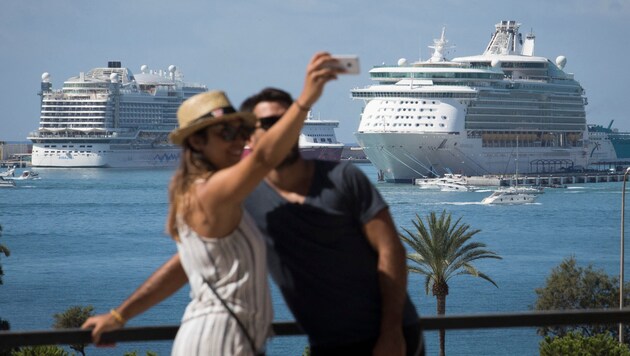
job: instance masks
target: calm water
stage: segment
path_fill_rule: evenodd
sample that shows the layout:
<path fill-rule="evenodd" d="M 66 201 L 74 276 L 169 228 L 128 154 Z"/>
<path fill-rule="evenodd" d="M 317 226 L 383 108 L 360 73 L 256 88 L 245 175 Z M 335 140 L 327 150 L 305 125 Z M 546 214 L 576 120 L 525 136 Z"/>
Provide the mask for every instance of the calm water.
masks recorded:
<path fill-rule="evenodd" d="M 9 258 L 0 257 L 5 272 L 4 285 L 0 286 L 0 317 L 9 320 L 13 331 L 51 329 L 54 315 L 74 305 L 93 305 L 97 313 L 106 312 L 125 298 L 156 268 L 175 252 L 174 243 L 163 233 L 167 204 L 166 187 L 172 172 L 168 170 L 61 169 L 39 169 L 41 181 L 19 181 L 17 189 L 0 189 L 0 223 L 5 231 L 0 241 L 12 250 Z M 415 214 L 426 215 L 431 211 L 447 210 L 482 232 L 475 237 L 505 259 L 478 262 L 476 266 L 496 280 L 499 289 L 484 281 L 466 276 L 455 277 L 451 282 L 447 305 L 447 314 L 463 314 L 528 311 L 535 301 L 535 288 L 542 287 L 550 270 L 572 254 L 581 266 L 591 264 L 611 274 L 618 274 L 621 183 L 588 184 L 561 189 L 548 189 L 535 204 L 518 206 L 486 206 L 478 203 L 491 192 L 439 192 L 420 189 L 414 186 L 376 183 L 390 206 L 397 226 L 411 228 Z M 534 329 L 514 329 L 447 332 L 447 354 L 454 355 L 537 355 L 539 339 Z M 129 326 L 178 324 L 188 298 L 189 291 L 185 288 L 170 299 L 130 322 Z M 171 342 L 120 344 L 115 349 L 88 348 L 88 355 L 121 355 L 127 351 L 156 351 L 161 355 L 169 355 Z M 425 295 L 421 277 L 412 274 L 408 292 L 422 315 L 435 315 L 436 305 L 434 297 Z M 270 340 L 268 355 L 301 355 L 306 342 L 305 337 L 283 337 Z M 275 288 L 273 294 L 277 320 L 292 320 Z M 429 355 L 437 354 L 437 333 L 427 332 L 425 336 Z M 375 183 L 377 171 L 370 165 L 359 165 Z"/>

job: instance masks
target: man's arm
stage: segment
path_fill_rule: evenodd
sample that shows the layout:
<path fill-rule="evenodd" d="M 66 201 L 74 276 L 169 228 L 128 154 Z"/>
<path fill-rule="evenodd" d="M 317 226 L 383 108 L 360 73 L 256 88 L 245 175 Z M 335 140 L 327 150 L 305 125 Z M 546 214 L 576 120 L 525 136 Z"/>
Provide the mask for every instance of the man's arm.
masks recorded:
<path fill-rule="evenodd" d="M 394 224 L 388 209 L 384 208 L 363 226 L 366 237 L 378 255 L 378 262 L 377 267 L 382 303 L 382 314 L 379 338 L 374 350 L 374 355 L 405 355 L 405 342 L 402 327 L 403 311 L 406 299 L 407 283 L 406 252 L 399 238 Z"/>
<path fill-rule="evenodd" d="M 183 268 L 178 254 L 176 253 L 163 265 L 152 274 L 136 291 L 111 313 L 98 315 L 88 318 L 82 326 L 82 328 L 93 328 L 92 333 L 93 341 L 98 344 L 102 333 L 123 327 L 126 321 L 142 313 L 172 295 L 187 283 L 187 277 Z"/>

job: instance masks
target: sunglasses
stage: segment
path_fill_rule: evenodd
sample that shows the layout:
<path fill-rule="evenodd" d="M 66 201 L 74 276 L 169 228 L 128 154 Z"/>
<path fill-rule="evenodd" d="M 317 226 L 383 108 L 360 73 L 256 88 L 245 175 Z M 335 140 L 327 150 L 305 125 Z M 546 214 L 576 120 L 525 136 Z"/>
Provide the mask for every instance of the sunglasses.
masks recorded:
<path fill-rule="evenodd" d="M 221 130 L 215 133 L 219 135 L 224 141 L 229 142 L 233 142 L 238 136 L 244 140 L 248 140 L 251 136 L 255 130 L 255 127 L 250 126 L 246 125 L 238 125 L 238 126 L 227 124 L 220 124 Z"/>
<path fill-rule="evenodd" d="M 270 116 L 268 117 L 261 118 L 258 120 L 259 124 L 260 125 L 256 126 L 262 128 L 263 130 L 267 130 L 273 126 L 281 117 L 282 116 Z"/>

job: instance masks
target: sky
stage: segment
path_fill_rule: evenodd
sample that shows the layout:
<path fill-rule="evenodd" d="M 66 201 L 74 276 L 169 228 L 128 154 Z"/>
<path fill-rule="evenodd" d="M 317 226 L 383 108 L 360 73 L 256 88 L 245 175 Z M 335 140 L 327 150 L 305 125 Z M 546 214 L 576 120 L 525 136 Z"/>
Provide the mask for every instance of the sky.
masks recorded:
<path fill-rule="evenodd" d="M 204 84 L 210 88 L 225 90 L 235 106 L 250 95 L 267 86 L 283 88 L 297 98 L 302 88 L 306 65 L 315 52 L 324 50 L 336 54 L 357 54 L 361 59 L 361 73 L 356 76 L 345 75 L 327 86 L 323 95 L 313 108 L 315 118 L 338 120 L 337 138 L 342 142 L 353 144 L 363 102 L 350 99 L 350 89 L 370 85 L 368 70 L 376 65 L 397 63 L 399 58 L 426 60 L 432 52 L 428 47 L 445 26 L 449 44 L 456 46 L 447 53 L 448 58 L 482 53 L 497 23 L 502 20 L 514 20 L 522 24 L 520 32 L 536 34 L 535 54 L 553 59 L 560 55 L 567 57 L 566 71 L 572 73 L 585 89 L 589 104 L 586 108 L 588 123 L 607 125 L 615 119 L 613 126 L 622 131 L 630 131 L 629 105 L 630 47 L 627 34 L 630 21 L 630 0 L 532 0 L 528 1 L 448 0 L 407 0 L 385 1 L 363 0 L 180 0 L 175 2 L 159 0 L 120 0 L 98 1 L 70 0 L 9 0 L 3 2 L 0 14 L 0 71 L 3 83 L 0 87 L 0 141 L 25 141 L 28 133 L 37 129 L 39 120 L 39 91 L 42 72 L 49 72 L 54 89 L 61 89 L 64 80 L 116 60 L 136 74 L 145 63 L 151 69 L 167 69 L 172 63 L 179 68 L 187 81 Z"/>

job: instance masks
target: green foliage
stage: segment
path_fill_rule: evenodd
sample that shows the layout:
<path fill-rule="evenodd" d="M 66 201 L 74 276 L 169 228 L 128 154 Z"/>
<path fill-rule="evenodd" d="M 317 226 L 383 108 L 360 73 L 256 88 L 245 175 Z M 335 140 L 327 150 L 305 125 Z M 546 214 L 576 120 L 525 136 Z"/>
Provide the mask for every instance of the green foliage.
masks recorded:
<path fill-rule="evenodd" d="M 93 315 L 94 307 L 90 305 L 85 307 L 79 306 L 72 306 L 62 313 L 58 314 L 54 314 L 55 321 L 52 327 L 56 329 L 75 328 L 79 328 L 84 323 L 86 319 Z"/>
<path fill-rule="evenodd" d="M 136 350 L 124 353 L 124 356 L 138 356 L 138 354 Z M 146 354 L 146 356 L 157 356 L 159 355 L 155 352 L 151 351 L 147 351 Z"/>
<path fill-rule="evenodd" d="M 0 331 L 3 331 L 10 330 L 10 324 L 7 320 L 0 318 Z"/>
<path fill-rule="evenodd" d="M 85 307 L 79 306 L 73 306 L 68 309 L 64 312 L 59 314 L 54 314 L 55 321 L 53 325 L 53 329 L 79 328 L 89 317 L 93 315 L 94 308 L 90 305 Z M 70 347 L 85 356 L 84 350 L 87 344 L 77 344 L 75 345 L 70 345 Z"/>
<path fill-rule="evenodd" d="M 593 355 L 612 356 L 630 356 L 630 350 L 626 344 L 619 344 L 615 338 L 611 334 L 607 333 L 590 336 L 586 336 L 577 332 L 570 332 L 562 337 L 553 337 L 547 336 L 540 344 L 540 356 L 570 355 L 575 356 L 589 356 Z"/>
<path fill-rule="evenodd" d="M 414 264 L 407 269 L 413 273 L 418 273 L 425 276 L 425 291 L 427 296 L 436 284 L 447 283 L 452 277 L 463 274 L 482 278 L 496 286 L 495 282 L 487 275 L 477 270 L 471 263 L 477 260 L 486 258 L 501 259 L 496 253 L 485 249 L 486 244 L 468 241 L 481 230 L 472 230 L 468 224 L 461 223 L 461 217 L 453 223 L 451 215 L 444 210 L 438 219 L 436 212 L 432 212 L 426 217 L 427 225 L 417 214 L 414 222 L 415 232 L 402 228 L 405 233 L 399 236 L 415 253 L 408 254 L 407 258 Z"/>
<path fill-rule="evenodd" d="M 601 270 L 595 270 L 591 264 L 586 268 L 578 266 L 574 256 L 563 259 L 560 265 L 554 268 L 547 279 L 544 287 L 535 290 L 538 297 L 534 306 L 534 310 L 565 310 L 588 309 L 614 309 L 619 307 L 619 293 L 618 278 L 609 276 Z M 563 336 L 571 332 L 578 332 L 586 336 L 591 336 L 604 333 L 610 333 L 616 338 L 618 334 L 618 325 L 603 325 L 591 324 L 589 325 L 572 325 L 540 327 L 537 332 L 543 336 Z M 624 299 L 624 304 L 628 305 L 630 299 L 627 294 Z M 626 328 L 626 336 L 630 329 Z M 629 288 L 624 285 L 624 289 Z"/>
<path fill-rule="evenodd" d="M 416 220 L 412 221 L 415 227 L 415 232 L 402 228 L 405 233 L 398 236 L 415 252 L 407 255 L 407 259 L 411 261 L 412 265 L 408 266 L 408 270 L 413 273 L 417 273 L 426 277 L 424 285 L 426 294 L 431 290 L 437 301 L 437 315 L 445 314 L 446 306 L 446 297 L 449 293 L 448 281 L 453 277 L 459 275 L 468 275 L 481 278 L 497 286 L 495 282 L 487 275 L 479 271 L 472 263 L 477 260 L 486 258 L 501 259 L 495 252 L 486 249 L 486 244 L 475 242 L 470 242 L 471 238 L 482 230 L 472 230 L 468 224 L 461 223 L 461 217 L 453 223 L 451 215 L 444 210 L 438 218 L 436 212 L 431 212 L 426 218 L 426 225 L 416 213 Z M 439 332 L 440 344 L 440 355 L 445 355 L 445 330 L 441 328 Z"/>
<path fill-rule="evenodd" d="M 9 355 L 14 356 L 66 356 L 70 355 L 62 348 L 57 346 L 36 346 L 32 347 L 23 347 L 16 351 L 14 351 Z"/>
<path fill-rule="evenodd" d="M 311 355 L 310 348 L 309 346 L 305 346 L 302 356 L 309 356 Z"/>

